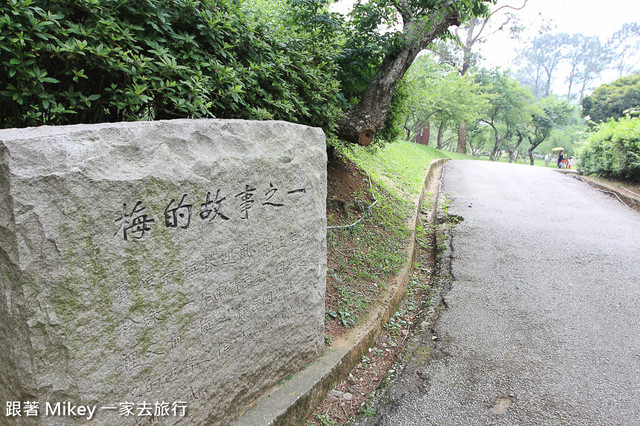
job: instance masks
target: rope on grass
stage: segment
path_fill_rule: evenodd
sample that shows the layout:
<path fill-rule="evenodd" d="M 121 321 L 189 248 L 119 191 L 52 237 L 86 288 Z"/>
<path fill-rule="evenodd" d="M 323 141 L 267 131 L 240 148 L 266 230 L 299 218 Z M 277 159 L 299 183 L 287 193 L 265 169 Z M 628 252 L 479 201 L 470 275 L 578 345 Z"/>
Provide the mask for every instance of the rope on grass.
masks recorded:
<path fill-rule="evenodd" d="M 371 180 L 370 175 L 365 171 L 368 177 L 371 193 L 374 201 L 371 205 L 366 208 L 362 208 L 363 212 L 362 216 L 355 222 L 349 225 L 341 226 L 327 226 L 327 230 L 332 229 L 343 229 L 353 227 L 359 223 L 365 218 L 367 213 L 371 213 L 372 208 L 378 203 L 378 200 L 376 199 Z"/>

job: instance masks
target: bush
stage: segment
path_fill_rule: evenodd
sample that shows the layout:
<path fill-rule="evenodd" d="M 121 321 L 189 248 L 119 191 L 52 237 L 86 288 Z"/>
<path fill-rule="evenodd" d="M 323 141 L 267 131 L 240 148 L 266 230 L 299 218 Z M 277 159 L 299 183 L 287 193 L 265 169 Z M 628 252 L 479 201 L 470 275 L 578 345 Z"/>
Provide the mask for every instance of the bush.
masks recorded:
<path fill-rule="evenodd" d="M 640 182 L 640 119 L 627 116 L 618 120 L 610 120 L 601 124 L 592 132 L 587 135 L 580 148 L 580 161 L 578 169 L 582 173 L 626 179 Z"/>
<path fill-rule="evenodd" d="M 53 124 L 91 123 L 109 121 L 195 117 L 262 119 L 279 119 L 331 129 L 340 111 L 337 100 L 338 86 L 331 48 L 311 41 L 306 33 L 272 34 L 266 26 L 256 22 L 232 0 L 4 0 L 0 5 L 0 127 L 18 127 Z"/>
<path fill-rule="evenodd" d="M 627 110 L 640 107 L 640 74 L 633 75 L 622 77 L 608 84 L 604 84 L 598 87 L 591 95 L 586 97 L 582 100 L 583 116 L 589 116 L 591 121 L 597 123 L 601 123 L 611 118 L 617 119 L 625 116 Z"/>

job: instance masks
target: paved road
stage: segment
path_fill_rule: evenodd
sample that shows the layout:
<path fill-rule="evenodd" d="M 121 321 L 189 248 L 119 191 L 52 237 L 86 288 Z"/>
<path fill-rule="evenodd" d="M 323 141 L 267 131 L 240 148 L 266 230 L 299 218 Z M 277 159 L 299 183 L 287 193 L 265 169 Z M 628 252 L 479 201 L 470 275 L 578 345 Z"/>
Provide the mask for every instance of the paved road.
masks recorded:
<path fill-rule="evenodd" d="M 406 368 L 389 391 L 395 401 L 391 409 L 369 422 L 382 425 L 562 424 L 581 425 L 640 425 L 640 215 L 604 194 L 575 179 L 544 168 L 477 161 L 453 161 L 446 164 L 442 188 L 453 200 L 450 213 L 462 216 L 465 220 L 452 230 L 452 287 L 446 297 L 447 307 L 434 326 L 438 340 L 428 362 L 423 366 Z"/>

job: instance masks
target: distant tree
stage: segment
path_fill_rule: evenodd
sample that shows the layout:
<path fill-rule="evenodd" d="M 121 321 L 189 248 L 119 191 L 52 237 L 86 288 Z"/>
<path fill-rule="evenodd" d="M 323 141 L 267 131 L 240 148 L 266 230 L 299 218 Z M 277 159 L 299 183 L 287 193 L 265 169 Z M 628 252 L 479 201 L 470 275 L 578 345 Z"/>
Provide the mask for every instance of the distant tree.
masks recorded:
<path fill-rule="evenodd" d="M 611 83 L 599 86 L 591 95 L 584 98 L 582 102 L 583 111 L 583 115 L 596 123 L 600 123 L 612 118 L 616 119 L 624 116 L 626 110 L 632 109 L 640 106 L 640 74 L 620 78 Z"/>
<path fill-rule="evenodd" d="M 409 140 L 431 119 L 438 120 L 441 124 L 438 132 L 440 148 L 442 146 L 442 136 L 447 122 L 476 121 L 482 112 L 488 105 L 486 98 L 481 89 L 469 76 L 462 76 L 455 70 L 448 66 L 437 64 L 430 55 L 422 55 L 416 59 L 403 80 L 406 84 L 407 95 L 406 99 L 404 127 Z"/>
<path fill-rule="evenodd" d="M 569 37 L 568 42 L 569 48 L 564 58 L 570 67 L 566 82 L 568 84 L 567 97 L 570 100 L 576 98 L 576 94 L 571 92 L 576 89 L 578 101 L 580 103 L 589 84 L 599 77 L 602 71 L 607 68 L 610 57 L 607 53 L 607 49 L 601 44 L 599 38 L 595 36 L 591 37 L 580 34 L 575 34 Z"/>
<path fill-rule="evenodd" d="M 455 30 L 452 38 L 434 43 L 430 49 L 439 57 L 441 62 L 458 69 L 459 73 L 464 76 L 470 69 L 476 65 L 480 57 L 479 53 L 473 51 L 474 47 L 485 42 L 489 36 L 508 27 L 512 35 L 518 34 L 523 28 L 518 25 L 516 15 L 507 12 L 501 19 L 495 19 L 499 12 L 512 9 L 521 11 L 526 5 L 528 0 L 524 0 L 522 6 L 518 7 L 507 5 L 499 7 L 491 12 L 491 21 L 494 25 L 488 26 L 490 18 L 473 17 L 467 24 L 458 26 Z M 466 121 L 460 121 L 458 131 L 458 143 L 456 152 L 466 153 L 466 142 L 467 126 Z M 501 24 L 496 24 L 497 20 Z"/>
<path fill-rule="evenodd" d="M 490 105 L 481 121 L 493 129 L 493 145 L 490 156 L 491 160 L 495 161 L 499 159 L 502 145 L 516 135 L 517 131 L 531 121 L 531 106 L 534 101 L 530 91 L 522 86 L 505 72 L 498 70 L 490 70 L 482 69 L 476 76 L 476 80 L 482 87 L 489 97 Z"/>
<path fill-rule="evenodd" d="M 476 156 L 480 156 L 484 151 L 491 150 L 494 144 L 493 129 L 482 122 L 478 122 L 476 123 L 471 123 L 468 127 L 468 145 L 471 151 L 471 155 Z"/>
<path fill-rule="evenodd" d="M 640 25 L 636 23 L 625 23 L 621 29 L 612 35 L 606 46 L 607 49 L 611 54 L 613 69 L 617 70 L 619 78 L 626 75 L 637 69 L 640 59 Z"/>
<path fill-rule="evenodd" d="M 525 67 L 520 71 L 519 80 L 526 86 L 530 88 L 535 97 L 542 98 L 549 96 L 551 93 L 552 82 L 559 65 L 564 58 L 566 48 L 569 43 L 570 36 L 565 33 L 552 34 L 546 33 L 535 38 L 524 48 L 520 52 L 520 59 L 525 62 Z"/>
<path fill-rule="evenodd" d="M 534 166 L 534 159 L 533 154 L 534 150 L 546 140 L 556 126 L 562 125 L 567 123 L 571 115 L 572 107 L 565 101 L 558 101 L 554 96 L 550 96 L 539 100 L 531 111 L 531 120 L 522 132 L 529 142 L 528 155 L 530 160 L 530 164 Z"/>

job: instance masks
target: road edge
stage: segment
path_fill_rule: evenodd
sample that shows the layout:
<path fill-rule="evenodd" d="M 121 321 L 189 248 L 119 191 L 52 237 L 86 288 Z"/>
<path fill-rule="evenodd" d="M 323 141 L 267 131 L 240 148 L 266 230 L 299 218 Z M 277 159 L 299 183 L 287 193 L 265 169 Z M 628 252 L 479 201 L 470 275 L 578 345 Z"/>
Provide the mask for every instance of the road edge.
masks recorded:
<path fill-rule="evenodd" d="M 292 375 L 291 378 L 275 386 L 271 390 L 254 402 L 237 418 L 229 424 L 240 426 L 267 425 L 296 425 L 304 422 L 324 399 L 328 391 L 344 380 L 361 358 L 375 342 L 389 319 L 395 312 L 405 295 L 409 279 L 412 275 L 416 253 L 416 232 L 420 219 L 420 214 L 425 196 L 430 195 L 431 200 L 427 214 L 427 221 L 435 227 L 440 197 L 440 183 L 434 184 L 434 180 L 440 181 L 444 164 L 450 159 L 445 158 L 432 161 L 425 176 L 421 192 L 414 200 L 417 207 L 407 223 L 410 234 L 409 242 L 406 248 L 407 259 L 387 292 L 367 316 L 366 321 L 348 332 L 344 337 L 334 339 L 331 347 L 325 349 L 321 357 L 302 370 Z M 429 187 L 436 189 L 433 193 L 426 192 Z"/>

